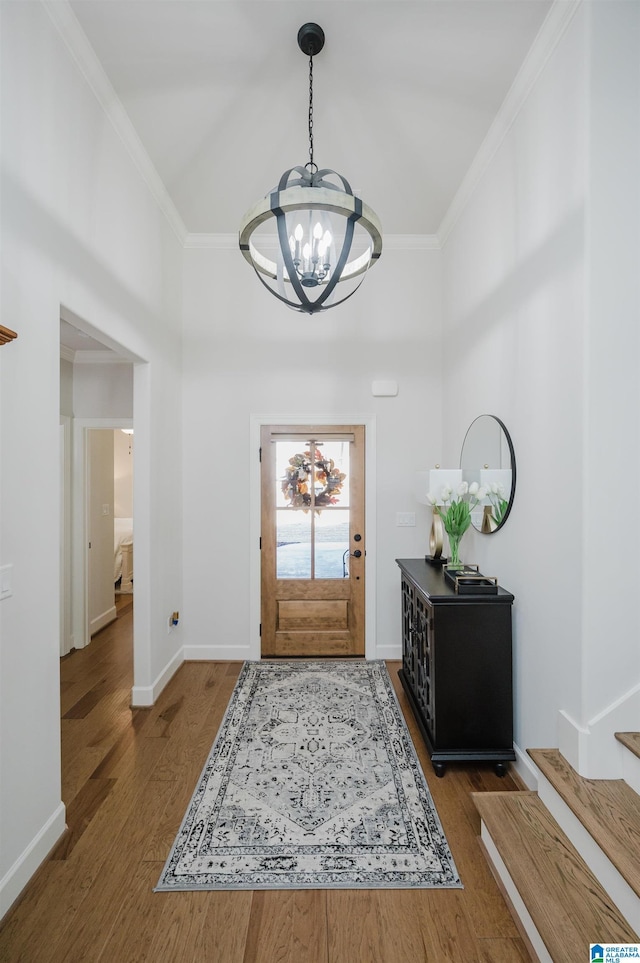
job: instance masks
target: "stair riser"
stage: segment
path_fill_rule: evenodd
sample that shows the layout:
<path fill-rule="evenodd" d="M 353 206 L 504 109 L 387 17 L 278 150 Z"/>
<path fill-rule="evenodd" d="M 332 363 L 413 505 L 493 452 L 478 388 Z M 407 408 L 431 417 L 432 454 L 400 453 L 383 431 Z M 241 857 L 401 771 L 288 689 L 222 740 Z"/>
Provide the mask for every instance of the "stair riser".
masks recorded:
<path fill-rule="evenodd" d="M 529 951 L 534 954 L 534 963 L 554 963 L 533 921 L 485 824 L 481 822 L 481 839 L 485 853 L 493 872 L 509 902 L 513 913 L 515 913 L 518 926 L 528 944 Z"/>
<path fill-rule="evenodd" d="M 622 746 L 623 750 L 623 777 L 627 783 L 634 791 L 640 795 L 640 758 Z"/>
<path fill-rule="evenodd" d="M 640 900 L 635 893 L 606 856 L 589 833 L 542 773 L 539 777 L 538 792 L 540 799 L 546 806 L 611 898 L 612 902 L 636 932 L 640 932 Z"/>

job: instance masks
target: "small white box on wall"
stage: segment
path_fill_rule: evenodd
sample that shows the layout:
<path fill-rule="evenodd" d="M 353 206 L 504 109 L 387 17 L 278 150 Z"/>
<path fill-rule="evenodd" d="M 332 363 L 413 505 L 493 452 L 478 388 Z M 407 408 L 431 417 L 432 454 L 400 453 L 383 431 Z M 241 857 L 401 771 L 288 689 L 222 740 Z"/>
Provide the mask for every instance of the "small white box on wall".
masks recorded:
<path fill-rule="evenodd" d="M 377 380 L 372 382 L 372 395 L 375 397 L 395 397 L 398 393 L 398 383 L 394 380 Z"/>

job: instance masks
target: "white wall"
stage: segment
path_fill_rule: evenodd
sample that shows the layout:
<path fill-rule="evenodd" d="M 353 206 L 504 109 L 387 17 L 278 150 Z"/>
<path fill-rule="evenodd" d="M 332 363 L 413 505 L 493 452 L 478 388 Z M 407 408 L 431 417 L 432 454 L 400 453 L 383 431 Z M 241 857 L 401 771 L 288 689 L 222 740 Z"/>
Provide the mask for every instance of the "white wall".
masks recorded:
<path fill-rule="evenodd" d="M 589 194 L 586 245 L 588 269 L 587 308 L 585 323 L 585 381 L 587 386 L 584 427 L 585 447 L 584 470 L 585 512 L 584 555 L 584 655 L 582 713 L 575 721 L 590 730 L 587 739 L 573 726 L 571 747 L 586 768 L 602 771 L 613 754 L 607 736 L 613 730 L 637 729 L 640 716 L 640 612 L 636 603 L 640 572 L 640 559 L 635 548 L 640 542 L 640 517 L 635 508 L 634 486 L 640 472 L 640 3 L 613 2 L 589 4 L 590 73 L 589 78 Z M 611 556 L 612 599 L 603 592 L 604 560 Z M 618 552 L 631 556 L 621 565 Z M 603 493 L 603 480 L 612 495 Z"/>
<path fill-rule="evenodd" d="M 73 403 L 75 416 L 82 418 L 111 418 L 115 420 L 133 418 L 133 382 L 134 366 L 129 362 L 104 364 L 100 363 L 77 363 L 73 365 Z"/>
<path fill-rule="evenodd" d="M 180 438 L 180 356 L 181 245 L 43 8 L 38 3 L 3 3 L 1 8 L 2 224 L 2 320 L 19 333 L 16 341 L 1 350 L 0 377 L 2 538 L 0 564 L 13 564 L 13 596 L 0 602 L 0 882 L 0 914 L 13 900 L 65 826 L 60 786 L 59 698 L 59 438 L 60 386 L 59 327 L 61 305 L 72 311 L 143 362 L 136 366 L 134 401 L 140 470 L 136 562 L 136 614 L 136 683 L 143 696 L 153 691 L 153 684 L 180 650 L 180 632 L 167 636 L 166 614 L 181 607 L 180 511 L 165 511 L 181 502 L 179 460 L 166 460 L 165 437 Z"/>
<path fill-rule="evenodd" d="M 87 431 L 88 465 L 88 542 L 89 546 L 88 559 L 89 593 L 88 598 L 90 635 L 94 634 L 116 618 L 114 579 L 114 432 L 106 429 L 95 429 Z"/>
<path fill-rule="evenodd" d="M 133 452 L 134 436 L 118 430 L 114 432 L 114 516 L 120 518 L 133 518 L 133 467 L 134 459 Z"/>
<path fill-rule="evenodd" d="M 439 455 L 441 411 L 440 350 L 440 252 L 386 250 L 352 301 L 314 318 L 296 313 L 268 294 L 235 248 L 227 251 L 187 250 L 185 255 L 183 439 L 184 495 L 184 645 L 207 647 L 199 653 L 239 659 L 259 651 L 259 640 L 250 636 L 251 610 L 260 600 L 250 597 L 248 573 L 257 560 L 259 528 L 250 522 L 257 498 L 258 452 L 250 447 L 251 416 L 268 415 L 296 418 L 308 415 L 374 417 L 376 429 L 375 500 L 376 545 L 368 548 L 367 571 L 376 576 L 375 623 L 367 628 L 377 636 L 378 654 L 400 654 L 400 613 L 399 572 L 393 559 L 425 554 L 428 536 L 425 517 L 416 528 L 397 528 L 395 512 L 418 511 L 414 494 L 414 473 L 425 464 L 425 451 Z M 381 378 L 398 380 L 399 392 L 395 398 L 372 398 L 371 382 Z"/>
<path fill-rule="evenodd" d="M 490 537 L 471 533 L 464 553 L 515 593 L 516 741 L 520 747 L 559 746 L 586 775 L 605 775 L 606 760 L 594 753 L 589 761 L 581 743 L 594 714 L 639 683 L 638 618 L 634 598 L 638 567 L 634 561 L 621 581 L 615 573 L 619 544 L 615 518 L 624 492 L 637 476 L 638 440 L 638 54 L 638 4 L 592 3 L 580 7 L 478 185 L 443 251 L 445 374 L 445 434 L 452 460 L 471 420 L 482 411 L 500 416 L 513 436 L 518 474 L 514 509 L 504 530 Z M 619 525 L 637 544 L 638 518 L 634 508 Z M 608 758 L 617 756 L 610 737 Z"/>

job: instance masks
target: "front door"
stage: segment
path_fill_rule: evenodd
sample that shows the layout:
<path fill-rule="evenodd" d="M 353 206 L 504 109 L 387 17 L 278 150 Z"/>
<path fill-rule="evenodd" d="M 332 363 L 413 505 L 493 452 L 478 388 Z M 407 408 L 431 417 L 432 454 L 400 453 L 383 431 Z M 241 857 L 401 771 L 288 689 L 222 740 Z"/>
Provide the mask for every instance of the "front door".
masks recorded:
<path fill-rule="evenodd" d="M 261 652 L 263 657 L 364 656 L 364 593 L 365 571 L 364 521 L 364 456 L 365 430 L 363 425 L 317 426 L 262 426 L 261 441 Z"/>

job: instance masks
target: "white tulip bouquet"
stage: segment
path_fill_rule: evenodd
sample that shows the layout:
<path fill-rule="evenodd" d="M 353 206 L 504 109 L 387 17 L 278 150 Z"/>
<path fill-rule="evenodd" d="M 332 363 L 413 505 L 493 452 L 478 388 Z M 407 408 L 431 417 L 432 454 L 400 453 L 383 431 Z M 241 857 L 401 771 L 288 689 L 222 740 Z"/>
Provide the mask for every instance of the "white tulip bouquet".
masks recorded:
<path fill-rule="evenodd" d="M 452 568 L 460 566 L 459 547 L 461 539 L 471 524 L 471 513 L 489 494 L 486 488 L 482 487 L 476 482 L 468 483 L 464 481 L 458 486 L 455 498 L 452 488 L 446 484 L 439 495 L 429 492 L 426 499 L 440 517 L 448 537 L 450 548 L 450 559 L 448 565 Z"/>
<path fill-rule="evenodd" d="M 502 523 L 508 506 L 508 501 L 504 487 L 501 483 L 492 482 L 488 489 L 486 494 L 492 507 L 492 512 L 496 528 Z"/>

